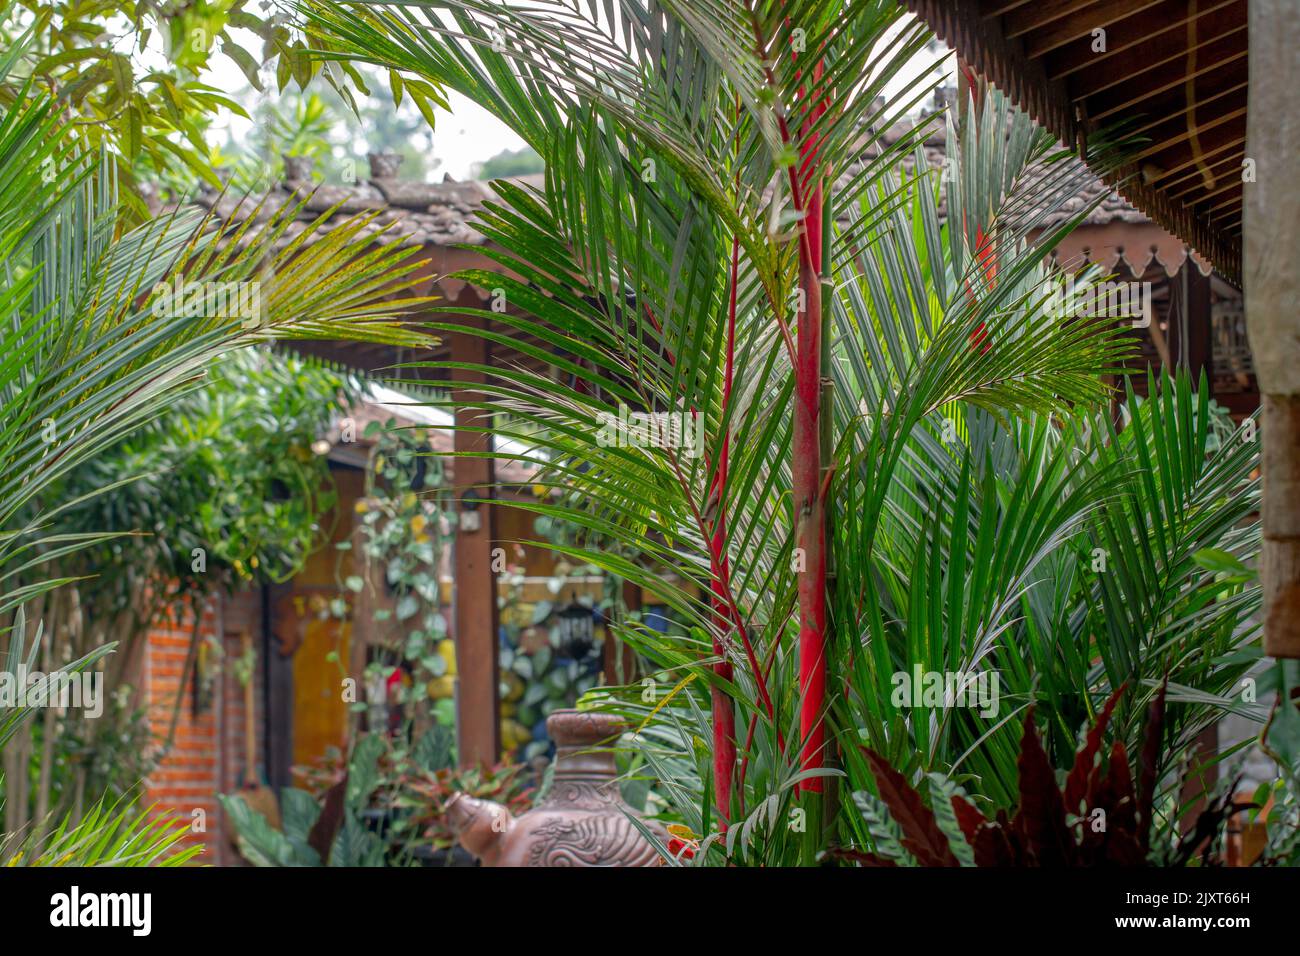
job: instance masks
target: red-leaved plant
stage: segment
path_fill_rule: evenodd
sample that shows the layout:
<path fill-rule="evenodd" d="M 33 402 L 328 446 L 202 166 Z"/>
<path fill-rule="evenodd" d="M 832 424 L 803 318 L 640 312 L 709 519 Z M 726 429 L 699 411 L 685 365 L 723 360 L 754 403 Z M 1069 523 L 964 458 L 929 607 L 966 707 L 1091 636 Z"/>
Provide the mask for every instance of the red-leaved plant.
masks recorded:
<path fill-rule="evenodd" d="M 1126 688 L 1124 684 L 1111 696 L 1084 740 L 1062 788 L 1034 725 L 1032 707 L 1026 719 L 1019 758 L 1019 804 L 1013 816 L 1001 809 L 991 820 L 953 786 L 930 788 L 947 806 L 928 807 L 917 790 L 877 752 L 865 749 L 883 804 L 894 824 L 883 823 L 874 796 L 860 792 L 855 799 L 878 835 L 875 853 L 841 848 L 830 855 L 866 866 L 1007 867 L 1185 865 L 1199 852 L 1203 864 L 1212 864 L 1217 838 L 1232 816 L 1252 806 L 1232 802 L 1233 786 L 1223 795 L 1210 798 L 1194 824 L 1159 860 L 1153 859 L 1154 806 L 1165 711 L 1165 686 L 1151 703 L 1135 780 L 1124 743 L 1116 739 L 1106 759 L 1101 759 L 1103 735 L 1116 705 Z"/>

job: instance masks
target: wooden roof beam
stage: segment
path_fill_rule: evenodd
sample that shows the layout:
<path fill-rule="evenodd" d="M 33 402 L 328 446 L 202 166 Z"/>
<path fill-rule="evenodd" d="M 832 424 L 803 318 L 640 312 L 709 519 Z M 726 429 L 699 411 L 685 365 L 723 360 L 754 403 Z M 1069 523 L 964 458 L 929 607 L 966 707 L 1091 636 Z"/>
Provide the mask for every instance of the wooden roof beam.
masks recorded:
<path fill-rule="evenodd" d="M 1031 0 L 1000 0 L 1000 2 L 989 4 L 982 11 L 982 15 L 986 18 L 994 18 L 1019 8 L 1031 2 Z"/>
<path fill-rule="evenodd" d="M 1243 184 L 1239 176 L 1229 176 L 1226 183 L 1213 188 L 1204 194 L 1189 201 L 1187 205 L 1198 206 L 1208 200 L 1235 190 L 1237 194 L 1237 201 L 1241 200 L 1241 191 Z M 1231 202 L 1216 204 L 1211 204 L 1210 210 L 1225 208 L 1233 204 Z"/>
<path fill-rule="evenodd" d="M 1244 202 L 1244 193 L 1239 193 L 1228 201 L 1210 210 L 1206 216 L 1207 220 L 1214 221 L 1222 220 L 1231 222 L 1241 216 Z"/>
<path fill-rule="evenodd" d="M 1027 36 L 1025 42 L 1025 54 L 1032 58 L 1038 58 L 1075 40 L 1091 36 L 1094 30 L 1101 28 L 1107 30 L 1107 41 L 1112 23 L 1128 14 L 1140 13 L 1159 5 L 1164 0 L 1105 0 L 1105 1 L 1070 14 Z"/>
<path fill-rule="evenodd" d="M 1183 105 L 1174 112 L 1168 112 L 1132 130 L 1132 135 L 1140 135 L 1151 131 L 1166 123 L 1182 118 L 1194 110 L 1198 111 L 1221 99 L 1227 99 L 1233 103 L 1235 94 L 1247 90 L 1248 84 L 1244 82 L 1226 88 L 1205 99 L 1189 104 L 1184 101 Z"/>
<path fill-rule="evenodd" d="M 1164 167 L 1159 169 L 1158 174 L 1148 176 L 1144 172 L 1144 180 L 1147 185 L 1154 185 L 1172 175 L 1189 170 L 1195 170 L 1198 161 L 1196 156 L 1192 156 L 1172 167 Z M 1242 135 L 1229 140 L 1210 150 L 1203 150 L 1200 157 L 1201 162 L 1224 151 L 1244 144 L 1246 136 Z"/>
<path fill-rule="evenodd" d="M 1153 143 L 1131 158 L 1135 161 L 1140 161 L 1164 151 L 1180 143 L 1197 137 L 1201 134 L 1246 116 L 1247 110 L 1244 106 L 1228 113 L 1215 116 L 1197 124 L 1193 127 L 1185 128 L 1179 133 Z M 1203 151 L 1198 151 L 1203 158 Z"/>
<path fill-rule="evenodd" d="M 1116 21 L 1107 28 L 1107 49 L 1103 52 L 1094 52 L 1089 43 L 1081 43 L 1046 58 L 1045 65 L 1049 79 L 1061 79 L 1086 68 L 1101 66 L 1111 59 L 1136 47 L 1143 46 L 1142 62 L 1146 60 L 1151 43 L 1160 43 L 1158 56 L 1163 56 L 1170 47 L 1185 48 L 1185 31 L 1179 30 L 1191 19 L 1205 17 L 1231 8 L 1232 15 L 1244 22 L 1245 0 L 1224 0 L 1193 10 L 1185 0 L 1162 0 L 1162 4 Z"/>
<path fill-rule="evenodd" d="M 1172 201 L 1178 201 L 1202 188 L 1200 169 L 1196 169 L 1176 180 L 1172 180 L 1163 187 L 1166 196 Z M 1229 153 L 1225 158 L 1217 160 L 1207 167 L 1211 173 L 1216 179 L 1227 174 L 1229 170 L 1237 170 L 1240 166 L 1240 161 L 1244 154 L 1244 149 Z M 1191 181 L 1191 184 L 1175 191 L 1173 186 Z"/>
<path fill-rule="evenodd" d="M 1003 23 L 1003 35 L 1008 39 L 1016 39 L 1048 25 L 1058 20 L 1079 12 L 1092 5 L 1092 0 L 1041 0 L 1031 6 L 1014 11 L 1005 16 Z"/>
<path fill-rule="evenodd" d="M 1096 69 L 1074 79 L 1070 84 L 1071 96 L 1075 99 L 1085 99 L 1133 80 L 1145 73 L 1164 68 L 1183 59 L 1191 52 L 1198 52 L 1232 35 L 1247 30 L 1244 23 L 1217 34 L 1207 35 L 1199 34 L 1196 41 L 1189 45 L 1182 36 L 1170 35 L 1137 48 L 1128 57 L 1110 64 L 1104 69 Z"/>
<path fill-rule="evenodd" d="M 1105 99 L 1101 109 L 1096 109 L 1090 104 L 1088 114 L 1094 123 L 1103 121 L 1129 109 L 1136 108 L 1160 94 L 1183 85 L 1190 80 L 1210 74 L 1238 63 L 1244 71 L 1247 61 L 1247 51 L 1242 49 L 1236 52 L 1226 52 L 1222 58 L 1207 59 L 1195 71 L 1169 79 L 1165 79 L 1166 74 L 1158 73 L 1146 83 L 1125 91 L 1119 96 Z M 1225 78 L 1229 82 L 1237 82 L 1237 77 Z M 1225 51 L 1232 49 L 1226 46 Z"/>
<path fill-rule="evenodd" d="M 1160 85 L 1148 74 L 1147 86 L 1134 98 L 1131 89 L 1121 88 L 1103 97 L 1074 102 L 1063 79 L 1048 79 L 1045 68 L 1046 58 L 1035 59 L 1025 56 L 1023 38 L 1010 39 L 1003 27 L 1015 14 L 1028 15 L 1034 4 L 1020 4 L 1006 15 L 986 16 L 1001 9 L 996 0 L 904 0 L 904 4 L 980 72 L 1005 91 L 1011 99 L 1064 142 L 1075 143 L 1082 134 L 1125 117 L 1133 125 L 1149 120 L 1149 103 L 1144 99 L 1204 76 L 1195 86 L 1206 91 L 1241 81 L 1216 63 L 1205 69 L 1187 68 L 1181 63 L 1167 69 L 1170 82 Z M 1234 237 L 1214 232 L 1182 204 L 1169 202 L 1156 183 L 1166 170 L 1159 170 L 1150 184 L 1138 176 L 1138 164 L 1127 164 L 1107 174 L 1106 179 L 1123 191 L 1128 199 L 1165 229 L 1179 236 L 1213 262 L 1230 281 L 1241 282 L 1240 244 Z M 1236 55 L 1246 65 L 1244 35 L 1237 33 L 1229 50 L 1218 50 L 1212 45 L 1194 55 L 1198 65 L 1204 63 L 1207 51 L 1228 62 Z M 1034 0 L 1046 9 L 1042 26 L 1083 8 L 1083 4 Z M 1156 156 L 1151 162 L 1155 165 L 1179 164 L 1183 158 L 1176 147 L 1172 157 Z M 1129 109 L 1101 118 L 1110 121 L 1099 125 L 1094 120 L 1112 106 Z M 1209 6 L 1217 0 L 1197 0 Z"/>

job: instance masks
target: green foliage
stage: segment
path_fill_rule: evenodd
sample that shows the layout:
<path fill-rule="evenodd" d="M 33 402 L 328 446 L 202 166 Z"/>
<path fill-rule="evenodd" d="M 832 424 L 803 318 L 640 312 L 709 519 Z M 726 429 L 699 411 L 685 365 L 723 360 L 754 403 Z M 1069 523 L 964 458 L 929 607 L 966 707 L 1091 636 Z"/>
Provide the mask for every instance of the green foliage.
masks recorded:
<path fill-rule="evenodd" d="M 153 621 L 179 601 L 200 607 L 213 593 L 289 579 L 327 539 L 331 528 L 321 526 L 336 497 L 326 459 L 310 447 L 360 398 L 361 384 L 316 362 L 250 347 L 231 354 L 215 366 L 202 387 L 179 396 L 170 408 L 58 481 L 47 494 L 70 505 L 51 522 L 50 533 L 69 535 L 94 527 L 110 536 L 49 563 L 50 573 L 74 580 L 64 586 L 63 599 L 46 609 L 45 620 L 72 635 L 84 624 L 81 644 L 114 643 L 129 660 Z M 103 718 L 84 722 L 75 714 L 56 715 L 41 727 L 30 757 L 34 784 L 47 763 L 48 797 L 56 805 L 72 805 L 76 792 L 120 794 L 128 791 L 151 770 L 157 749 L 134 691 L 110 672 L 105 677 L 114 681 Z M 35 810 L 38 785 L 29 789 Z M 171 703 L 181 708 L 184 694 Z"/>
<path fill-rule="evenodd" d="M 249 348 L 228 356 L 212 371 L 203 387 L 181 395 L 165 414 L 133 432 L 57 485 L 53 492 L 59 499 L 78 502 L 62 513 L 56 527 L 69 532 L 77 528 L 98 528 L 117 536 L 63 564 L 67 574 L 97 572 L 96 580 L 82 592 L 112 592 L 112 603 L 92 602 L 108 614 L 132 605 L 137 588 L 154 588 L 170 601 L 169 589 L 202 598 L 220 588 L 283 581 L 300 571 L 307 556 L 327 539 L 329 530 L 320 523 L 336 499 L 326 459 L 311 448 L 361 398 L 361 383 L 310 360 Z M 92 495 L 98 488 L 114 488 L 110 494 Z"/>
<path fill-rule="evenodd" d="M 32 673 L 40 669 L 37 664 L 44 626 L 38 622 L 29 640 L 25 609 L 18 607 L 7 635 L 7 652 L 4 656 L 4 674 L 16 675 L 22 672 Z M 14 706 L 7 702 L 0 706 L 0 747 L 4 746 L 18 731 L 23 723 L 39 712 L 31 706 Z M 91 668 L 116 648 L 112 644 L 96 648 L 76 661 L 60 665 L 66 674 L 78 674 Z M 27 700 L 39 699 L 50 685 L 51 676 L 47 674 L 28 690 Z"/>
<path fill-rule="evenodd" d="M 275 827 L 259 812 L 250 808 L 239 794 L 219 795 L 218 799 L 235 829 L 240 852 L 255 866 L 383 866 L 386 848 L 380 837 L 365 826 L 361 814 L 367 808 L 380 781 L 378 762 L 385 744 L 382 737 L 373 735 L 361 738 L 354 750 L 346 770 L 319 802 L 310 792 L 295 788 L 283 788 L 280 795 L 280 827 Z"/>
<path fill-rule="evenodd" d="M 485 180 L 514 177 L 543 172 L 545 164 L 541 157 L 531 148 L 526 146 L 515 150 L 504 150 L 483 162 L 478 173 L 478 178 Z"/>
<path fill-rule="evenodd" d="M 456 843 L 456 836 L 446 819 L 446 805 L 457 793 L 498 803 L 516 817 L 529 810 L 533 804 L 535 795 L 521 765 L 503 764 L 494 767 L 466 768 L 446 767 L 425 771 L 412 777 L 397 798 L 396 806 L 411 811 L 404 824 L 412 828 L 418 839 L 438 850 L 451 849 Z"/>
<path fill-rule="evenodd" d="M 261 101 L 254 106 L 254 127 L 242 143 L 236 144 L 232 137 L 227 145 L 214 151 L 213 164 L 222 172 L 228 174 L 230 182 L 236 187 L 254 192 L 267 189 L 284 178 L 283 157 L 306 157 L 318 164 L 331 156 L 331 137 L 343 118 L 330 108 L 322 97 L 314 93 L 283 94 L 275 101 Z"/>
<path fill-rule="evenodd" d="M 72 119 L 71 132 L 86 150 L 109 149 L 119 160 L 117 171 L 125 183 L 133 186 L 136 172 L 178 183 L 203 180 L 220 187 L 206 137 L 213 121 L 223 114 L 250 118 L 243 105 L 217 84 L 217 69 L 225 60 L 237 66 L 253 89 L 262 92 L 272 85 L 282 93 L 324 83 L 344 102 L 355 106 L 352 89 L 370 95 L 368 83 L 349 62 L 335 58 L 291 24 L 286 4 L 232 0 L 200 0 L 184 3 L 139 3 L 128 0 L 13 0 L 0 7 L 0 39 L 9 43 L 30 28 L 32 35 L 0 89 L 0 104 L 11 107 L 35 89 L 57 101 Z M 440 92 L 413 77 L 402 90 L 431 122 L 434 105 L 445 105 Z M 122 195 L 141 217 L 145 209 L 132 189 Z"/>
<path fill-rule="evenodd" d="M 283 156 L 312 158 L 312 178 L 328 183 L 354 184 L 367 176 L 364 152 L 395 153 L 401 157 L 401 177 L 417 181 L 425 180 L 440 162 L 431 156 L 435 136 L 416 99 L 405 97 L 399 105 L 379 94 L 349 99 L 333 87 L 314 85 L 306 92 L 291 88 L 273 97 L 250 97 L 246 91 L 238 97 L 249 104 L 253 127 L 246 136 L 236 137 L 232 129 L 213 152 L 212 162 L 222 175 L 229 174 L 232 182 L 255 189 L 264 189 L 284 178 Z M 356 63 L 355 72 L 371 90 L 393 85 L 382 72 Z"/>
<path fill-rule="evenodd" d="M 232 231 L 196 214 L 180 213 L 128 230 L 120 223 L 111 166 L 78 158 L 77 149 L 48 98 L 7 108 L 0 125 L 5 188 L 0 194 L 0 247 L 7 261 L 0 279 L 0 306 L 13 324 L 0 369 L 0 402 L 6 413 L 0 440 L 0 615 L 49 589 L 29 581 L 38 565 L 110 539 L 114 533 L 86 527 L 67 535 L 52 530 L 60 514 L 83 503 L 52 498 L 52 490 L 200 383 L 205 364 L 237 349 L 275 337 L 338 336 L 417 344 L 428 340 L 389 318 L 417 300 L 389 298 L 395 286 L 404 290 L 414 263 L 399 249 L 371 251 L 359 234 L 367 218 L 349 219 L 309 248 L 274 249 L 295 210 L 275 214 L 261 227 L 243 231 L 241 244 L 230 242 Z M 254 325 L 228 314 L 187 315 L 178 309 L 159 308 L 159 289 L 219 276 L 222 283 L 258 282 L 263 321 Z"/>
<path fill-rule="evenodd" d="M 455 665 L 455 653 L 442 604 L 441 578 L 455 520 L 441 460 L 431 453 L 427 429 L 400 426 L 391 421 L 367 425 L 365 436 L 375 441 L 367 474 L 365 498 L 358 502 L 362 567 L 376 569 L 370 580 L 381 580 L 392 605 L 378 608 L 374 614 L 376 656 L 366 664 L 367 686 L 385 687 L 394 668 L 400 666 L 410 684 L 370 702 L 372 723 L 379 726 L 398 724 L 408 728 L 437 713 L 432 700 L 450 699 Z M 343 581 L 345 590 L 355 593 L 370 585 L 360 576 Z M 359 702 L 354 709 L 365 710 L 368 704 Z"/>
<path fill-rule="evenodd" d="M 591 601 L 576 596 L 571 579 L 600 576 L 600 568 L 589 564 L 573 564 L 562 558 L 556 561 L 547 587 L 555 599 L 532 601 L 526 599 L 524 565 L 509 565 L 497 579 L 500 608 L 500 626 L 505 638 L 500 654 L 502 714 L 501 731 L 504 754 L 526 761 L 548 754 L 552 744 L 545 732 L 545 719 L 557 709 L 571 708 L 600 682 L 604 654 L 594 619 L 598 613 L 607 621 L 614 603 L 610 592 L 615 592 L 622 583 L 607 576 L 602 579 L 607 596 L 593 608 L 593 643 L 591 647 L 567 648 L 562 641 L 559 612 L 575 600 L 585 608 Z M 534 531 L 541 540 L 556 544 L 571 541 L 576 529 L 562 521 L 539 516 L 534 523 Z"/>
<path fill-rule="evenodd" d="M 0 866 L 132 867 L 149 866 L 181 866 L 196 858 L 203 848 L 199 846 L 180 847 L 180 842 L 190 831 L 186 824 L 166 819 L 150 819 L 151 808 L 142 811 L 133 801 L 108 804 L 100 801 L 74 822 L 70 815 L 62 819 L 56 828 L 43 838 L 25 837 L 21 834 L 9 834 L 0 839 Z"/>
<path fill-rule="evenodd" d="M 1259 591 L 1254 581 L 1229 582 L 1205 570 L 1194 556 L 1210 545 L 1247 562 L 1257 553 L 1255 446 L 1239 434 L 1209 450 L 1215 428 L 1201 387 L 1199 400 L 1185 374 L 1174 381 L 1150 381 L 1151 402 L 1131 395 L 1121 412 L 1128 425 L 1117 431 L 1104 410 L 1071 423 L 1035 417 L 1007 430 L 969 410 L 960 420 L 969 427 L 969 443 L 920 441 L 888 502 L 889 523 L 874 538 L 880 564 L 849 563 L 853 549 L 846 540 L 845 567 L 875 569 L 855 583 L 880 604 L 879 613 L 861 615 L 871 653 L 854 661 L 843 719 L 862 729 L 853 743 L 867 743 L 908 772 L 961 770 L 1000 806 L 1010 806 L 1016 792 L 1017 713 L 1032 702 L 1046 721 L 1049 751 L 1060 767 L 1072 759 L 1075 731 L 1121 683 L 1132 681 L 1136 692 L 1115 717 L 1115 727 L 1133 752 L 1141 737 L 1145 706 L 1166 675 L 1170 682 L 1170 765 L 1199 732 L 1229 711 L 1262 720 L 1263 712 L 1236 697 L 1237 686 L 1253 664 Z M 987 720 L 974 709 L 900 707 L 892 700 L 893 676 L 919 667 L 928 673 L 996 673 L 1002 706 Z"/>
<path fill-rule="evenodd" d="M 321 766 L 297 769 L 309 789 L 285 788 L 280 795 L 281 826 L 277 829 L 235 793 L 219 797 L 236 830 L 241 853 L 256 866 L 416 866 L 416 848 L 448 849 L 455 839 L 444 819 L 444 804 L 457 791 L 500 801 L 516 813 L 531 806 L 531 792 L 517 766 L 470 770 L 454 768 L 453 731 L 437 723 L 426 729 L 411 747 L 403 736 L 369 732 L 358 735 L 345 766 L 340 758 L 328 760 Z"/>
<path fill-rule="evenodd" d="M 1276 782 L 1263 784 L 1254 796 L 1254 808 L 1250 820 L 1266 825 L 1266 844 L 1259 862 L 1265 865 L 1300 866 L 1300 663 L 1288 660 L 1278 660 L 1271 671 L 1271 683 L 1277 695 L 1267 723 L 1260 737 L 1262 750 L 1276 762 L 1280 772 Z"/>
<path fill-rule="evenodd" d="M 59 808 L 76 806 L 78 793 L 101 794 L 104 801 L 124 799 L 137 792 L 140 782 L 150 775 L 156 767 L 159 754 L 146 706 L 137 705 L 130 685 L 110 690 L 105 686 L 104 714 L 96 720 L 78 720 L 66 714 L 47 723 L 37 718 L 31 725 L 32 740 L 28 779 L 29 802 L 34 815 L 43 770 L 49 775 L 48 794 L 49 805 Z M 45 747 L 47 734 L 51 739 L 49 748 Z"/>

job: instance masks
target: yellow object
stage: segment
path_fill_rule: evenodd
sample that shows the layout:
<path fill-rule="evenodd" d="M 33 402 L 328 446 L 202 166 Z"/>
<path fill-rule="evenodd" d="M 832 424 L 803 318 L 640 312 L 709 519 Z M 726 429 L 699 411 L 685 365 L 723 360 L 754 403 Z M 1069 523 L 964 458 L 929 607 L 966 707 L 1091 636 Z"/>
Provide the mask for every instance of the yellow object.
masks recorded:
<path fill-rule="evenodd" d="M 429 697 L 435 700 L 449 698 L 453 696 L 455 685 L 455 678 L 450 675 L 445 675 L 432 679 L 427 686 L 427 690 Z"/>
<path fill-rule="evenodd" d="M 437 644 L 437 651 L 439 655 L 446 662 L 447 668 L 446 674 L 450 676 L 456 676 L 458 672 L 457 669 L 454 640 L 449 639 L 444 639 Z"/>
<path fill-rule="evenodd" d="M 507 690 L 504 696 L 505 700 L 511 702 L 517 701 L 524 695 L 525 687 L 523 680 L 515 672 L 508 672 L 502 677 L 507 686 Z"/>
<path fill-rule="evenodd" d="M 501 733 L 502 743 L 504 747 L 511 750 L 531 740 L 531 733 L 518 721 L 511 719 L 503 719 L 501 723 Z"/>

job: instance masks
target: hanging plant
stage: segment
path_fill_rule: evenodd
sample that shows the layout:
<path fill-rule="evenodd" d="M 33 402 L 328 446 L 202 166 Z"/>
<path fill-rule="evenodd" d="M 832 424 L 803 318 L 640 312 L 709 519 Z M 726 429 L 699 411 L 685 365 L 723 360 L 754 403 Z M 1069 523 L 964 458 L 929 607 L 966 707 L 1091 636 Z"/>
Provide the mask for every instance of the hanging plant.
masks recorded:
<path fill-rule="evenodd" d="M 356 705 L 358 710 L 372 709 L 372 722 L 389 723 L 391 730 L 408 721 L 431 719 L 450 726 L 455 720 L 451 704 L 456 668 L 454 644 L 450 636 L 442 600 L 441 576 L 456 515 L 448 505 L 444 465 L 430 449 L 428 431 L 391 422 L 370 422 L 363 435 L 374 442 L 366 478 L 366 495 L 355 505 L 360 517 L 360 547 L 363 564 L 376 569 L 390 605 L 374 611 L 379 655 L 367 665 L 365 676 L 369 702 Z M 343 580 L 344 590 L 356 594 L 366 586 L 364 578 L 354 574 Z"/>

